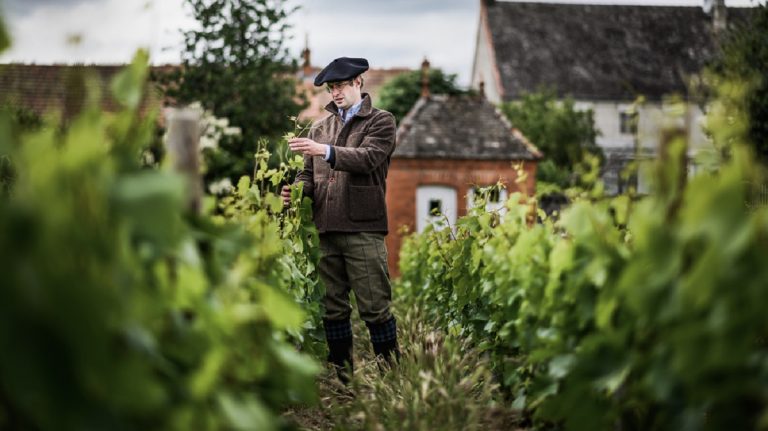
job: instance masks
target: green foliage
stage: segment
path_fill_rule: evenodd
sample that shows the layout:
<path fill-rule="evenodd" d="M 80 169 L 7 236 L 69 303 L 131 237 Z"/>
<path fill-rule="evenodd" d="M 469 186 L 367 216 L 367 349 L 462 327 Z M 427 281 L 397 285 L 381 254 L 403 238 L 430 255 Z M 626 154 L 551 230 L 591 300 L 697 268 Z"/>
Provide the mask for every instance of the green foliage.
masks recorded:
<path fill-rule="evenodd" d="M 613 429 L 674 430 L 766 429 L 768 422 L 768 317 L 763 306 L 768 300 L 768 267 L 764 263 L 768 250 L 768 207 L 749 207 L 750 185 L 763 183 L 765 176 L 746 152 L 738 100 L 744 90 L 726 86 L 711 112 L 710 122 L 718 142 L 731 144 L 731 156 L 716 172 L 696 176 L 684 186 L 679 186 L 682 139 L 670 141 L 669 158 L 657 165 L 658 184 L 653 194 L 637 202 L 625 196 L 595 202 L 581 200 L 566 210 L 558 221 L 530 225 L 532 207 L 518 195 L 511 196 L 505 217 L 477 209 L 458 221 L 454 229 L 430 230 L 408 239 L 401 252 L 402 284 L 397 294 L 423 309 L 428 319 L 455 333 L 463 334 L 491 355 L 493 368 L 514 399 L 513 406 L 524 409 L 539 427 L 550 429 L 590 430 Z"/>
<path fill-rule="evenodd" d="M 180 103 L 201 102 L 204 108 L 213 112 L 215 116 L 228 119 L 232 125 L 241 128 L 241 136 L 230 136 L 220 141 L 218 151 L 206 151 L 207 182 L 227 177 L 234 181 L 250 171 L 252 161 L 245 155 L 254 154 L 259 138 L 278 138 L 291 124 L 289 117 L 297 114 L 303 106 L 297 102 L 297 84 L 293 76 L 296 66 L 295 60 L 290 58 L 285 43 L 289 27 L 287 21 L 292 11 L 285 8 L 282 3 L 265 0 L 250 1 L 234 0 L 185 0 L 200 28 L 184 32 L 184 44 L 181 67 L 156 78 L 165 86 L 166 94 Z"/>
<path fill-rule="evenodd" d="M 65 130 L 47 127 L 15 136 L 6 129 L 11 122 L 6 113 L 0 113 L 0 154 L 12 158 L 17 174 L 11 195 L 0 197 L 0 429 L 150 429 L 209 430 L 226 429 L 279 429 L 287 426 L 277 413 L 287 403 L 315 400 L 314 375 L 320 370 L 314 361 L 296 351 L 291 342 L 302 344 L 303 328 L 316 326 L 316 310 L 303 311 L 294 301 L 298 298 L 307 303 L 318 294 L 312 271 L 318 256 L 305 251 L 316 248 L 317 235 L 312 229 L 307 199 L 284 212 L 275 194 L 242 180 L 235 195 L 223 203 L 222 216 L 191 215 L 184 207 L 185 181 L 175 173 L 141 168 L 138 155 L 155 135 L 156 112 L 140 117 L 137 108 L 148 71 L 146 54 L 141 53 L 130 67 L 117 76 L 111 88 L 124 109 L 115 114 L 104 114 L 92 96 Z M 298 166 L 296 160 L 280 173 Z M 257 170 L 268 181 L 274 177 Z"/>
<path fill-rule="evenodd" d="M 10 37 L 6 29 L 4 21 L 0 18 L 0 52 L 2 52 L 10 46 L 11 42 Z M 0 17 L 2 16 L 0 13 Z"/>
<path fill-rule="evenodd" d="M 595 141 L 600 131 L 595 129 L 594 114 L 591 110 L 578 112 L 574 107 L 574 101 L 569 98 L 561 101 L 557 100 L 555 92 L 550 89 L 535 93 L 525 94 L 521 100 L 502 104 L 501 109 L 513 125 L 517 128 L 535 145 L 543 152 L 545 159 L 540 163 L 537 175 L 538 180 L 566 187 L 574 183 L 573 172 L 574 166 L 583 160 L 585 152 L 600 156 L 601 152 Z"/>
<path fill-rule="evenodd" d="M 378 103 L 379 107 L 392 113 L 399 123 L 414 105 L 420 96 L 422 87 L 422 71 L 411 71 L 399 75 L 393 78 L 382 86 L 380 90 L 380 99 Z M 430 69 L 428 73 L 430 94 L 443 94 L 454 95 L 466 93 L 467 92 L 459 88 L 455 82 L 457 78 L 455 74 L 444 74 L 441 69 Z"/>
<path fill-rule="evenodd" d="M 712 68 L 721 79 L 732 82 L 750 83 L 751 88 L 746 99 L 748 110 L 749 130 L 749 140 L 759 159 L 764 164 L 768 164 L 768 78 L 768 13 L 768 4 L 759 4 L 751 10 L 751 17 L 744 22 L 739 22 L 734 29 L 727 33 L 721 46 L 720 53 Z"/>
<path fill-rule="evenodd" d="M 7 101 L 4 104 L 0 105 L 0 112 L 2 112 L 5 117 L 10 119 L 12 125 L 17 126 L 19 130 L 17 131 L 28 131 L 36 129 L 43 125 L 43 118 L 33 110 L 21 106 L 17 106 Z"/>
<path fill-rule="evenodd" d="M 36 112 L 7 102 L 0 105 L 0 127 L 4 132 L 0 139 L 5 140 L 6 145 L 10 145 L 14 142 L 18 142 L 19 134 L 39 129 L 43 124 L 42 118 Z M 16 176 L 13 164 L 7 151 L 0 152 L 0 197 L 9 193 L 11 189 Z"/>
<path fill-rule="evenodd" d="M 292 189 L 292 205 L 284 210 L 280 191 L 285 181 L 303 167 L 303 157 L 295 154 L 287 163 L 281 162 L 277 168 L 270 168 L 268 162 L 271 156 L 262 140 L 255 156 L 256 167 L 253 182 L 247 177 L 242 177 L 233 193 L 220 199 L 217 220 L 237 223 L 253 235 L 264 239 L 261 248 L 269 249 L 275 260 L 256 260 L 252 263 L 259 266 L 254 268 L 268 284 L 290 294 L 292 303 L 299 304 L 304 313 L 299 313 L 278 297 L 273 297 L 283 305 L 270 311 L 277 320 L 287 319 L 294 323 L 291 327 L 301 326 L 301 330 L 289 331 L 297 343 L 318 356 L 324 347 L 324 332 L 321 325 L 322 313 L 321 305 L 323 294 L 316 271 L 317 264 L 320 258 L 318 234 L 312 218 L 312 206 L 310 198 L 302 197 L 301 184 Z"/>

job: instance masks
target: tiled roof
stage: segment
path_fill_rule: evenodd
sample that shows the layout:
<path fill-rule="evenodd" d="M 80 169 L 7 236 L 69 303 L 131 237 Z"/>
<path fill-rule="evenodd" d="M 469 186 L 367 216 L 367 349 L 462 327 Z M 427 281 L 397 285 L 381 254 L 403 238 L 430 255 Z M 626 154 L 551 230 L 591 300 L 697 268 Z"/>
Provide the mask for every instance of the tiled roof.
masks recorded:
<path fill-rule="evenodd" d="M 113 111 L 118 109 L 117 102 L 112 98 L 109 86 L 112 79 L 126 65 L 46 65 L 24 64 L 0 64 L 0 102 L 9 101 L 41 114 L 56 109 L 67 111 L 78 112 L 85 95 L 85 89 L 73 86 L 70 78 L 79 72 L 84 72 L 96 78 L 96 82 L 100 88 L 102 110 Z M 321 69 L 311 68 L 305 76 L 300 76 L 300 87 L 306 94 L 310 104 L 299 116 L 312 120 L 325 116 L 328 112 L 323 109 L 330 101 L 330 95 L 322 88 L 315 87 L 312 83 L 314 76 Z M 364 89 L 375 101 L 382 83 L 410 69 L 396 68 L 394 69 L 372 69 L 366 72 Z M 152 73 L 164 73 L 177 65 L 151 66 Z M 162 95 L 152 92 L 152 100 L 158 100 Z M 173 104 L 168 98 L 166 102 Z"/>
<path fill-rule="evenodd" d="M 685 94 L 687 77 L 699 71 L 715 53 L 715 47 L 712 18 L 699 7 L 535 3 L 493 1 L 486 5 L 488 22 L 505 101 L 518 98 L 522 93 L 535 91 L 544 86 L 556 89 L 560 96 L 570 95 L 578 99 L 603 100 L 631 100 L 640 94 L 652 99 L 675 92 Z M 751 8 L 727 8 L 728 22 L 746 19 Z"/>
<path fill-rule="evenodd" d="M 433 95 L 420 99 L 401 123 L 397 135 L 397 146 L 393 157 L 406 158 L 433 158 L 479 160 L 530 160 L 542 157 L 539 152 L 520 132 L 513 128 L 500 111 L 492 104 L 484 98 L 476 95 Z"/>
<path fill-rule="evenodd" d="M 64 110 L 65 115 L 79 111 L 86 96 L 86 89 L 76 77 L 80 72 L 94 78 L 100 92 L 102 109 L 109 111 L 115 111 L 119 108 L 117 102 L 112 98 L 109 86 L 112 79 L 126 65 L 51 65 L 17 64 L 0 64 L 0 102 L 10 102 L 34 111 L 40 115 L 55 109 Z"/>

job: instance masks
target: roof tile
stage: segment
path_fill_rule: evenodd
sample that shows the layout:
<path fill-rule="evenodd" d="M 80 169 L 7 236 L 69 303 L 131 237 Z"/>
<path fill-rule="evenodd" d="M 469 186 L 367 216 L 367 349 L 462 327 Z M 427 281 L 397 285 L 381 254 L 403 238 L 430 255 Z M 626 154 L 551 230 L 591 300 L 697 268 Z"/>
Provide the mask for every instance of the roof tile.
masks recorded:
<path fill-rule="evenodd" d="M 687 77 L 699 71 L 714 54 L 716 49 L 711 17 L 698 7 L 535 3 L 496 1 L 487 6 L 487 17 L 505 100 L 517 99 L 525 92 L 536 91 L 542 87 L 554 88 L 560 96 L 569 95 L 577 99 L 602 100 L 631 100 L 640 95 L 656 100 L 669 93 L 685 94 Z M 748 16 L 750 8 L 728 8 L 727 15 L 730 22 L 742 20 Z"/>
<path fill-rule="evenodd" d="M 476 95 L 433 95 L 426 98 L 422 97 L 403 120 L 398 130 L 397 145 L 393 157 L 408 158 L 437 158 L 479 160 L 530 160 L 539 158 L 541 154 L 520 132 L 513 128 L 500 111 L 492 104 L 484 98 Z"/>

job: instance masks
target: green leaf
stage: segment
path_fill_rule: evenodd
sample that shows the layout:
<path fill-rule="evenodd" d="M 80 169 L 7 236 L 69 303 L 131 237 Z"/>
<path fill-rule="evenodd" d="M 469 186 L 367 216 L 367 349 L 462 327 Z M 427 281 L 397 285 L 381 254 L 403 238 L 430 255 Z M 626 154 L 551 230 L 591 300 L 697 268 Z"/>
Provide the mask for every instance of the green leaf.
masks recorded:
<path fill-rule="evenodd" d="M 304 314 L 300 308 L 298 308 L 292 299 L 287 297 L 284 293 L 278 291 L 272 287 L 262 283 L 258 283 L 257 286 L 260 296 L 263 311 L 270 320 L 277 328 L 282 329 L 290 328 L 295 329 L 300 328 L 304 320 Z"/>
<path fill-rule="evenodd" d="M 276 351 L 278 357 L 285 367 L 293 372 L 310 377 L 316 376 L 323 368 L 314 360 L 308 356 L 301 354 L 291 347 L 289 346 L 280 345 Z"/>
<path fill-rule="evenodd" d="M 573 366 L 576 359 L 575 355 L 571 354 L 564 354 L 566 355 L 555 356 L 549 363 L 548 372 L 550 376 L 556 379 L 561 379 L 565 377 L 569 372 Z"/>
<path fill-rule="evenodd" d="M 131 64 L 116 75 L 111 84 L 112 93 L 117 101 L 126 108 L 135 109 L 139 106 L 147 79 L 148 71 L 148 53 L 144 50 L 138 50 Z"/>
<path fill-rule="evenodd" d="M 222 394 L 218 399 L 221 408 L 233 429 L 246 431 L 255 430 L 263 430 L 267 431 L 276 429 L 275 419 L 267 407 L 253 395 L 246 396 L 239 399 L 230 394 Z"/>
<path fill-rule="evenodd" d="M 240 196 L 245 196 L 249 189 L 250 189 L 251 183 L 250 178 L 247 176 L 241 176 L 237 184 L 237 194 Z"/>
<path fill-rule="evenodd" d="M 10 46 L 11 40 L 9 36 L 4 22 L 0 16 L 0 53 L 6 50 Z"/>
<path fill-rule="evenodd" d="M 279 213 L 283 208 L 284 204 L 281 196 L 276 195 L 269 192 L 265 197 L 265 201 L 268 207 L 272 213 Z"/>
<path fill-rule="evenodd" d="M 608 329 L 611 325 L 613 314 L 616 309 L 618 305 L 618 299 L 614 297 L 607 297 L 601 298 L 598 302 L 596 312 L 596 323 L 599 329 Z"/>
<path fill-rule="evenodd" d="M 630 366 L 627 364 L 613 371 L 602 377 L 597 381 L 595 382 L 595 386 L 599 389 L 606 391 L 611 396 L 623 384 L 630 372 Z"/>
<path fill-rule="evenodd" d="M 190 383 L 190 392 L 192 396 L 201 399 L 205 398 L 214 388 L 220 377 L 222 368 L 225 366 L 227 355 L 225 346 L 217 346 L 210 350 L 204 359 L 201 367 L 192 375 Z"/>

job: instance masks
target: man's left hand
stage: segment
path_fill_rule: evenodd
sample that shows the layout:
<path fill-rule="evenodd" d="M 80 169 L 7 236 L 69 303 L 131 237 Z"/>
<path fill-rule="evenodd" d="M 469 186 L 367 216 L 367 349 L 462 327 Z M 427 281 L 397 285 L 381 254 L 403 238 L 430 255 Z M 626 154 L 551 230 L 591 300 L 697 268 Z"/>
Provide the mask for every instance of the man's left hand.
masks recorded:
<path fill-rule="evenodd" d="M 308 138 L 293 138 L 288 141 L 289 147 L 292 151 L 300 153 L 305 155 L 312 156 L 318 156 L 325 157 L 327 145 L 321 144 L 314 141 Z"/>

